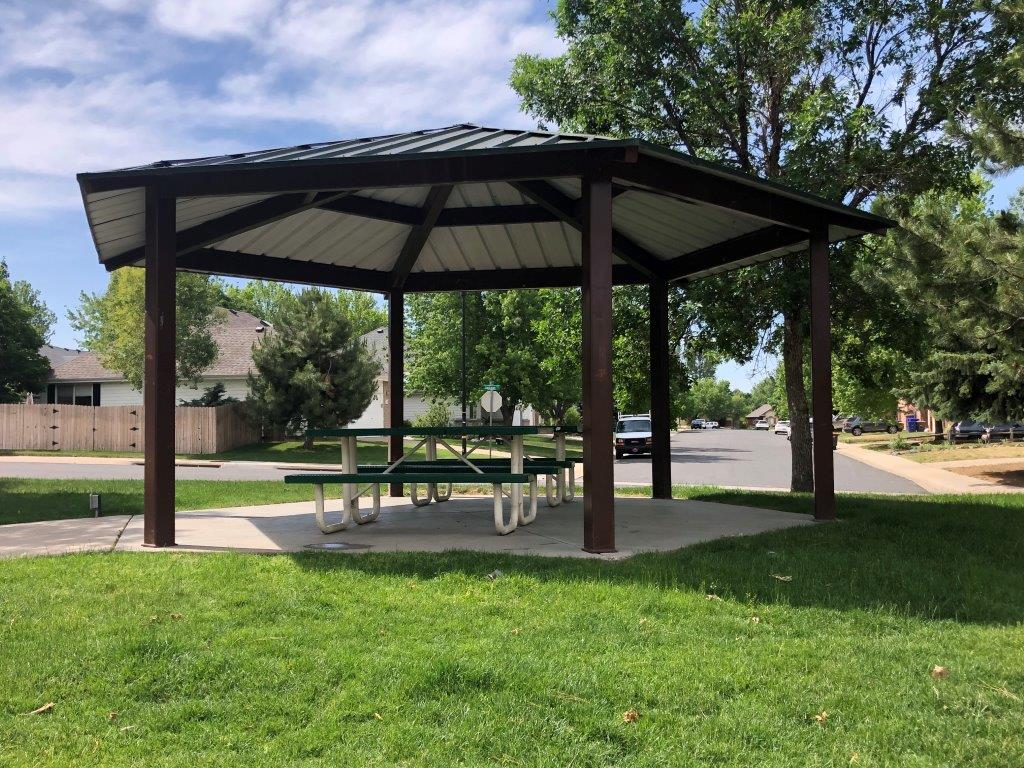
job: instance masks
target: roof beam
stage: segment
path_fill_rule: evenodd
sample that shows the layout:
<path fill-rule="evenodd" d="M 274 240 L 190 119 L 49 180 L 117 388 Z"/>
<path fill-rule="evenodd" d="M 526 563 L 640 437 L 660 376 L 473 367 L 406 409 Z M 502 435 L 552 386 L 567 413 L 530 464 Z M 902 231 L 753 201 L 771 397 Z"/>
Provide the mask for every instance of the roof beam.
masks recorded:
<path fill-rule="evenodd" d="M 577 213 L 577 201 L 566 195 L 546 181 L 532 180 L 530 181 L 510 182 L 522 194 L 535 201 L 561 220 L 579 231 L 583 232 L 583 223 Z M 662 278 L 663 264 L 658 258 L 613 228 L 612 233 L 612 249 L 614 254 L 650 277 Z"/>
<path fill-rule="evenodd" d="M 834 204 L 823 200 L 820 204 L 800 199 L 773 187 L 761 180 L 749 179 L 759 183 L 756 187 L 741 176 L 686 166 L 643 153 L 637 163 L 619 165 L 614 172 L 616 177 L 675 195 L 684 199 L 755 217 L 764 221 L 807 231 L 814 227 L 830 224 L 862 231 L 883 232 L 889 224 L 869 214 L 860 215 L 842 210 Z"/>
<path fill-rule="evenodd" d="M 388 273 L 374 270 L 303 261 L 205 248 L 177 257 L 176 269 L 244 278 L 260 279 L 379 292 L 383 293 L 388 290 Z"/>
<path fill-rule="evenodd" d="M 443 227 L 483 226 L 558 222 L 559 218 L 542 206 L 531 204 L 516 205 L 482 206 L 452 208 L 444 209 L 435 226 Z"/>
<path fill-rule="evenodd" d="M 404 286 L 405 293 L 441 292 L 467 290 L 472 291 L 549 288 L 554 287 L 579 288 L 582 283 L 582 271 L 580 267 L 547 267 L 515 269 L 450 271 L 434 273 L 430 272 L 417 272 L 410 275 Z M 618 264 L 613 266 L 613 283 L 618 285 L 649 283 L 649 276 L 628 265 Z"/>
<path fill-rule="evenodd" d="M 176 252 L 180 256 L 254 229 L 351 194 L 347 192 L 327 193 L 295 193 L 279 195 L 233 211 L 176 233 Z M 145 246 L 143 245 L 105 260 L 103 264 L 108 271 L 139 261 L 145 257 Z"/>
<path fill-rule="evenodd" d="M 390 279 L 390 288 L 397 290 L 402 289 L 420 254 L 441 212 L 444 208 L 453 188 L 452 184 L 434 186 L 430 189 L 423 209 L 424 213 L 422 222 L 412 227 L 396 260 Z"/>
<path fill-rule="evenodd" d="M 669 261 L 666 266 L 666 277 L 670 280 L 680 280 L 707 270 L 798 244 L 807 241 L 808 237 L 807 233 L 787 227 L 772 225 L 731 239 L 726 241 L 679 256 Z"/>
<path fill-rule="evenodd" d="M 596 147 L 585 144 L 552 145 L 489 151 L 472 150 L 412 155 L 349 158 L 312 161 L 241 163 L 230 166 L 190 166 L 79 174 L 77 178 L 85 195 L 157 184 L 175 197 L 192 196 L 270 193 L 328 190 L 354 190 L 378 187 L 397 187 L 545 178 L 582 175 L 599 166 L 635 163 L 639 156 L 639 144 L 631 140 L 622 140 Z"/>
<path fill-rule="evenodd" d="M 350 196 L 328 202 L 320 206 L 322 209 L 367 218 L 414 226 L 419 225 L 424 219 L 424 208 L 413 206 L 356 195 Z"/>

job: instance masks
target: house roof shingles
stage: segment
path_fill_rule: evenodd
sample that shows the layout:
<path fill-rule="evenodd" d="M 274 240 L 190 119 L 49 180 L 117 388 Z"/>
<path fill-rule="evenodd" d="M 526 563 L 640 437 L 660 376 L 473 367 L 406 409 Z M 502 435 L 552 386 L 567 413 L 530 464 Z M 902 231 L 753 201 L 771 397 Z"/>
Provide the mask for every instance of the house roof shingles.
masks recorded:
<path fill-rule="evenodd" d="M 771 405 L 766 404 L 759 407 L 748 414 L 747 414 L 745 418 L 752 419 L 759 419 L 774 413 Z"/>
<path fill-rule="evenodd" d="M 213 327 L 211 333 L 218 349 L 218 357 L 211 367 L 202 372 L 203 378 L 225 378 L 246 376 L 250 372 L 252 361 L 252 348 L 272 326 L 245 311 L 225 310 L 224 320 Z M 124 380 L 122 374 L 104 368 L 94 352 L 83 352 L 56 364 L 48 381 L 52 383 L 63 382 L 115 382 Z"/>

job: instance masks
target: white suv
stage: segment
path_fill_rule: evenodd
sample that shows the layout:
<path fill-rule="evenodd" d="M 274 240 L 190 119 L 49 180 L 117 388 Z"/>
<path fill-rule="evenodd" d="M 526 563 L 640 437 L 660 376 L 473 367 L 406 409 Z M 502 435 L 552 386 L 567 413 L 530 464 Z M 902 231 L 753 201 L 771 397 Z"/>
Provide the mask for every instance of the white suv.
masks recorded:
<path fill-rule="evenodd" d="M 651 417 L 647 415 L 624 415 L 619 417 L 616 425 L 614 438 L 616 459 L 621 459 L 627 454 L 631 455 L 652 454 L 652 436 Z"/>

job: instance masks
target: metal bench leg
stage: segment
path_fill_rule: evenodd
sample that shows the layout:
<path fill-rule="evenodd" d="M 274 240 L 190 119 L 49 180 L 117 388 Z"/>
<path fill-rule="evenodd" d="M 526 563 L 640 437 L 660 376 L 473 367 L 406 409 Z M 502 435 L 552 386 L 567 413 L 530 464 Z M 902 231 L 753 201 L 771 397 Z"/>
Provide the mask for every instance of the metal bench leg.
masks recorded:
<path fill-rule="evenodd" d="M 451 498 L 453 487 L 452 483 L 443 484 L 435 484 L 433 494 L 434 501 L 439 502 L 443 502 L 447 501 Z M 439 493 L 437 489 L 442 486 L 446 486 L 447 490 L 444 494 Z"/>
<path fill-rule="evenodd" d="M 519 524 L 523 525 L 527 525 L 531 523 L 536 519 L 538 512 L 538 483 L 536 475 L 530 475 L 529 493 L 530 497 L 529 506 L 529 514 L 525 513 L 520 507 L 519 516 Z"/>
<path fill-rule="evenodd" d="M 374 483 L 372 486 L 372 510 L 368 513 L 364 514 L 360 508 L 360 497 L 356 496 L 354 500 L 353 511 L 353 518 L 356 523 L 361 525 L 375 521 L 379 516 L 381 510 L 380 505 L 380 484 Z"/>
<path fill-rule="evenodd" d="M 417 491 L 418 485 L 414 483 L 410 483 L 410 499 L 413 504 L 418 507 L 422 507 L 430 504 L 431 500 L 431 485 L 427 486 L 428 493 L 425 499 L 420 498 Z"/>
<path fill-rule="evenodd" d="M 350 520 L 348 512 L 347 505 L 343 506 L 341 522 L 331 524 L 326 521 L 324 487 L 321 483 L 314 486 L 314 494 L 315 516 L 317 524 L 320 529 L 324 534 L 328 534 L 343 530 L 348 526 Z"/>
<path fill-rule="evenodd" d="M 524 448 L 522 435 L 514 435 L 511 440 L 511 452 L 510 471 L 514 474 L 519 474 L 523 473 L 524 463 Z M 511 497 L 513 505 L 513 513 L 517 519 L 522 519 L 523 515 L 524 502 L 523 483 L 513 483 L 511 487 Z"/>
<path fill-rule="evenodd" d="M 563 501 L 570 502 L 574 500 L 575 496 L 575 464 L 574 462 L 567 468 L 566 473 L 568 476 L 568 482 L 562 496 Z"/>
<path fill-rule="evenodd" d="M 437 447 L 436 438 L 432 437 L 428 437 L 426 448 L 426 457 L 428 461 L 436 461 L 437 455 Z M 428 503 L 430 499 L 437 500 L 437 491 L 436 484 L 428 484 L 428 491 L 427 493 Z"/>
<path fill-rule="evenodd" d="M 545 486 L 547 503 L 549 507 L 558 507 L 562 502 L 562 490 L 564 483 L 561 478 L 561 469 L 558 475 L 545 475 Z"/>
<path fill-rule="evenodd" d="M 509 522 L 505 522 L 502 488 L 501 483 L 493 483 L 494 511 L 494 521 L 496 532 L 500 535 L 506 535 L 512 532 L 517 528 L 518 522 L 518 516 L 514 504 L 512 504 L 509 517 Z"/>

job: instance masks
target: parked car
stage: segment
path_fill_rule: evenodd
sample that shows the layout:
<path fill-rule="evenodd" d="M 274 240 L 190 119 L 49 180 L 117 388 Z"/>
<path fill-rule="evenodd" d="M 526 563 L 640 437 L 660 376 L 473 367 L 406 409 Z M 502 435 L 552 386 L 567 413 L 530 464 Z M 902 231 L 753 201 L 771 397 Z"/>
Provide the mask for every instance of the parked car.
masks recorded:
<path fill-rule="evenodd" d="M 702 429 L 704 424 L 704 420 L 698 418 L 691 421 L 691 429 L 696 429 L 694 430 Z"/>
<path fill-rule="evenodd" d="M 652 434 L 651 419 L 649 415 L 636 415 L 632 416 L 621 416 L 617 422 L 614 436 L 615 452 L 616 459 L 621 459 L 627 454 L 633 455 L 650 454 L 652 450 Z"/>
<path fill-rule="evenodd" d="M 754 430 L 762 430 L 766 431 L 770 429 L 770 426 L 767 420 L 762 419 L 757 421 L 754 425 Z"/>
<path fill-rule="evenodd" d="M 842 430 L 855 436 L 865 433 L 876 432 L 886 432 L 890 434 L 894 434 L 901 430 L 901 424 L 884 419 L 865 419 L 858 416 L 854 416 L 843 421 Z"/>
<path fill-rule="evenodd" d="M 776 422 L 774 429 L 774 435 L 785 435 L 789 436 L 791 433 L 791 426 L 789 420 L 781 420 Z"/>
<path fill-rule="evenodd" d="M 950 443 L 963 442 L 974 440 L 979 440 L 986 434 L 986 427 L 982 423 L 971 420 L 964 420 L 954 424 L 950 430 L 949 437 Z"/>
<path fill-rule="evenodd" d="M 718 429 L 720 424 L 716 421 L 705 421 L 703 424 L 703 429 Z"/>
<path fill-rule="evenodd" d="M 1024 425 L 1018 422 L 997 424 L 987 427 L 984 434 L 981 439 L 987 442 L 992 442 L 1000 440 L 1020 439 L 1024 439 Z"/>

